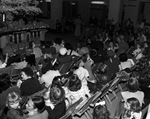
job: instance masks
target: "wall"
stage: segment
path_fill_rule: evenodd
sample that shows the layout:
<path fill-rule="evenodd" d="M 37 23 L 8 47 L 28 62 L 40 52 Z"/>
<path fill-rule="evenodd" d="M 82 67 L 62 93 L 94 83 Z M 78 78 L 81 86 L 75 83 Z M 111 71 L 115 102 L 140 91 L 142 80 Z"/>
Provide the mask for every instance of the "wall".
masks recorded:
<path fill-rule="evenodd" d="M 92 0 L 78 0 L 78 12 L 81 16 L 85 23 L 86 24 L 88 24 L 90 15 L 90 1 Z"/>
<path fill-rule="evenodd" d="M 145 3 L 144 13 L 146 20 L 147 23 L 150 23 L 150 13 L 149 15 L 150 9 L 150 3 Z"/>
<path fill-rule="evenodd" d="M 51 20 L 55 22 L 56 22 L 57 19 L 61 19 L 62 15 L 62 0 L 51 0 Z"/>
<path fill-rule="evenodd" d="M 123 0 L 110 0 L 109 2 L 109 6 L 108 19 L 113 19 L 115 23 L 116 22 L 120 22 L 121 20 L 121 18 L 122 14 L 121 16 L 122 12 L 122 4 Z"/>
<path fill-rule="evenodd" d="M 136 23 L 137 25 L 137 21 L 139 9 L 139 0 L 127 0 L 127 2 L 123 4 L 125 4 L 125 14 L 124 18 L 126 19 L 131 18 L 131 19 L 135 25 Z"/>

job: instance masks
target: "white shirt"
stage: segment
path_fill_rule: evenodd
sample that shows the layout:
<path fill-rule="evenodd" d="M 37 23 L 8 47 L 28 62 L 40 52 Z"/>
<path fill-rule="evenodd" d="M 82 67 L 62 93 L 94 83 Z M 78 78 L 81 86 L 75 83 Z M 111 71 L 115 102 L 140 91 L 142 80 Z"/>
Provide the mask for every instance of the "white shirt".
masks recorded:
<path fill-rule="evenodd" d="M 150 105 L 149 103 L 148 110 L 147 114 L 146 119 L 150 119 Z"/>
<path fill-rule="evenodd" d="M 67 55 L 70 55 L 80 56 L 76 51 L 72 50 L 67 50 Z M 72 54 L 70 54 L 70 53 L 71 53 Z"/>
<path fill-rule="evenodd" d="M 134 92 L 124 91 L 126 92 L 121 92 L 121 94 L 125 102 L 127 102 L 127 98 L 128 99 L 133 97 L 139 100 L 141 107 L 144 101 L 144 93 L 142 91 L 138 91 Z"/>
<path fill-rule="evenodd" d="M 15 64 L 15 69 L 22 69 L 26 67 L 28 63 L 25 61 L 24 61 L 17 63 L 13 63 L 14 66 Z"/>
<path fill-rule="evenodd" d="M 39 47 L 35 47 L 34 49 L 33 47 L 33 53 L 35 56 L 35 58 L 38 58 L 42 56 L 43 54 L 40 48 Z"/>
<path fill-rule="evenodd" d="M 121 62 L 119 66 L 119 69 L 122 70 L 127 69 L 125 68 L 130 68 L 135 64 L 133 60 L 131 59 L 129 59 L 125 62 Z"/>
<path fill-rule="evenodd" d="M 0 69 L 4 68 L 8 65 L 5 63 L 4 63 L 0 65 Z"/>
<path fill-rule="evenodd" d="M 84 102 L 87 98 L 91 97 L 90 91 L 88 87 L 86 85 L 82 85 L 81 87 L 82 88 L 77 91 L 70 91 L 67 87 L 63 87 L 65 91 L 65 97 L 68 99 L 71 104 L 75 103 L 77 101 L 81 98 L 83 98 L 83 100 Z"/>
<path fill-rule="evenodd" d="M 89 74 L 88 70 L 82 67 L 80 67 L 74 71 L 74 74 L 76 74 L 82 82 L 83 85 L 87 85 L 87 80 L 85 79 L 89 78 Z"/>
<path fill-rule="evenodd" d="M 41 85 L 43 83 L 45 83 L 46 88 L 47 87 L 52 84 L 53 79 L 57 76 L 61 76 L 60 72 L 57 70 L 50 70 L 48 71 L 44 74 L 41 76 L 40 81 Z"/>

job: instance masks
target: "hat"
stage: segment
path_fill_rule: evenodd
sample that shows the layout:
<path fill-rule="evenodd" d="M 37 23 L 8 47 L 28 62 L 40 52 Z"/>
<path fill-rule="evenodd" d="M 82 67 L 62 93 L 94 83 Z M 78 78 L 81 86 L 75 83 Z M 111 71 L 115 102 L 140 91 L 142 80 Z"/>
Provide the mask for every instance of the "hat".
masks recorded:
<path fill-rule="evenodd" d="M 61 55 L 65 55 L 67 53 L 67 49 L 63 47 L 63 48 L 60 49 L 59 52 Z"/>
<path fill-rule="evenodd" d="M 81 55 L 89 53 L 89 49 L 86 47 L 82 47 L 79 52 L 80 54 Z"/>

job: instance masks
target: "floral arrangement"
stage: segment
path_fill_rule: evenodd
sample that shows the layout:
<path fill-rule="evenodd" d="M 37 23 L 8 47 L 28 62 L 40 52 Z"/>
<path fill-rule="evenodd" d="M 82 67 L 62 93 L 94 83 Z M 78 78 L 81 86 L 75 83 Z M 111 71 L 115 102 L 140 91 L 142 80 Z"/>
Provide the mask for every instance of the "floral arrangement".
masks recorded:
<path fill-rule="evenodd" d="M 42 12 L 40 8 L 37 7 L 38 3 L 38 1 L 34 0 L 1 0 L 0 7 L 0 13 L 5 14 L 11 14 L 12 16 L 15 15 L 36 15 Z"/>

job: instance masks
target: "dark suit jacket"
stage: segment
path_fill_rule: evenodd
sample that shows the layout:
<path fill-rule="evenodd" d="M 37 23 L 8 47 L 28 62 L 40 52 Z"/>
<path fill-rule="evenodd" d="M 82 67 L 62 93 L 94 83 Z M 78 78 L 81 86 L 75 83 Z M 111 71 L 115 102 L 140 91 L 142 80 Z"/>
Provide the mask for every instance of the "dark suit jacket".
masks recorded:
<path fill-rule="evenodd" d="M 43 89 L 42 85 L 39 83 L 38 79 L 32 78 L 25 80 L 21 85 L 20 89 L 21 91 L 21 95 L 24 96 L 29 96 Z"/>
<path fill-rule="evenodd" d="M 111 57 L 112 61 L 110 59 L 109 57 L 109 59 L 105 61 L 105 63 L 107 66 L 107 71 L 108 77 L 109 75 L 111 79 L 115 74 L 116 73 L 119 71 L 119 66 L 120 62 L 118 58 L 112 58 Z"/>
<path fill-rule="evenodd" d="M 58 64 L 63 64 L 68 63 L 72 61 L 72 56 L 70 55 L 65 55 L 63 56 L 58 56 L 57 60 Z"/>

